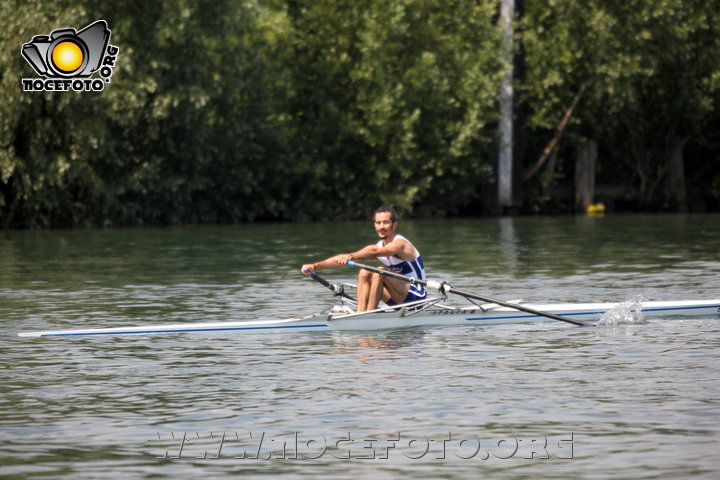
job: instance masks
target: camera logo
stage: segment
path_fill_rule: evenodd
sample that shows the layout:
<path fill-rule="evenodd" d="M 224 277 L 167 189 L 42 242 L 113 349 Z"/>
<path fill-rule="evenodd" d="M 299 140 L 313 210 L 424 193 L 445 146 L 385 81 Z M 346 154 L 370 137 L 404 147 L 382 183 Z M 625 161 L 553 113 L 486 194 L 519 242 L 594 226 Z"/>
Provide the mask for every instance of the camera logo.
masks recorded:
<path fill-rule="evenodd" d="M 109 44 L 111 33 L 105 20 L 99 20 L 79 31 L 72 28 L 55 29 L 50 35 L 38 35 L 33 37 L 31 41 L 22 45 L 21 53 L 38 75 L 47 79 L 22 78 L 23 91 L 102 91 L 106 83 L 110 82 L 119 49 Z M 98 70 L 101 78 L 90 78 Z"/>

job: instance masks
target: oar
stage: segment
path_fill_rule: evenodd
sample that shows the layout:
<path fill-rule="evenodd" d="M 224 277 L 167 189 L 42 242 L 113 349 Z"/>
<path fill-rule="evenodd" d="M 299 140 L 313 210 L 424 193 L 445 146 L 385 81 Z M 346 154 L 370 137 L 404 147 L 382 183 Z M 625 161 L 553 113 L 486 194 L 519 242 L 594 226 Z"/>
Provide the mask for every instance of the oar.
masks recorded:
<path fill-rule="evenodd" d="M 338 286 L 339 285 L 332 284 L 321 276 L 311 270 L 305 270 L 313 279 L 332 291 L 334 292 L 334 294 L 348 299 L 355 302 L 355 299 L 344 292 L 344 289 L 342 285 Z"/>
<path fill-rule="evenodd" d="M 435 289 L 442 293 L 450 293 L 462 296 L 468 298 L 496 304 L 517 310 L 581 326 L 593 326 L 591 323 L 569 318 L 546 312 L 543 312 L 521 305 L 514 304 L 491 298 L 459 290 L 444 282 L 427 281 L 410 277 L 386 270 L 358 263 L 351 260 L 346 264 L 350 266 L 356 266 L 374 273 L 404 281 L 412 284 L 425 286 L 429 288 Z"/>

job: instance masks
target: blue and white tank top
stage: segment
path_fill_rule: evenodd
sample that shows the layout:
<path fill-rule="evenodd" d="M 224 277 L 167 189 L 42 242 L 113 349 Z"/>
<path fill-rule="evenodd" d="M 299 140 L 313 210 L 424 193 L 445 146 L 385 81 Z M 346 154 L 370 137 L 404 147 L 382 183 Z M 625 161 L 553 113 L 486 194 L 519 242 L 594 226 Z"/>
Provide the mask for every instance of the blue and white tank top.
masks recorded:
<path fill-rule="evenodd" d="M 425 280 L 424 264 L 419 252 L 407 238 L 401 235 L 396 234 L 393 240 L 401 239 L 407 242 L 413 249 L 415 259 L 411 261 L 405 261 L 399 258 L 393 256 L 387 257 L 377 257 L 378 260 L 392 271 L 410 277 L 421 280 Z M 420 285 L 410 284 L 409 292 L 418 297 L 425 297 L 426 293 L 426 289 L 424 285 Z M 385 240 L 380 240 L 377 244 L 378 247 L 385 247 Z"/>

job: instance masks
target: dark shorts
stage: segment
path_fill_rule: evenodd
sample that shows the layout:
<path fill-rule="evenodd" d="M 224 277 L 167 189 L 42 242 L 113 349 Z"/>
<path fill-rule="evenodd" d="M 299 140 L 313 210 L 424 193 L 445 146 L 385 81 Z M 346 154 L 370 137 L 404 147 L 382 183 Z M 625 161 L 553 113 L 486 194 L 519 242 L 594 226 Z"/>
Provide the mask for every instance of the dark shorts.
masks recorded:
<path fill-rule="evenodd" d="M 407 303 L 426 299 L 428 295 L 419 296 L 414 293 L 410 291 L 408 291 L 408 293 L 405 299 L 402 303 Z M 398 304 L 394 301 L 395 300 L 391 298 L 385 303 L 389 306 L 393 306 Z"/>

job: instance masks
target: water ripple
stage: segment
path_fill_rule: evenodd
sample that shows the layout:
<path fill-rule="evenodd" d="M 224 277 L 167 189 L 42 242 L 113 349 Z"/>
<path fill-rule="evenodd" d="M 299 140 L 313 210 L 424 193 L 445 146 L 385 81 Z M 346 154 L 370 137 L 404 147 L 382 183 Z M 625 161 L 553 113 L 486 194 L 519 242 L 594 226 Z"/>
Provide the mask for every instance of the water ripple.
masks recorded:
<path fill-rule="evenodd" d="M 267 243 L 267 252 L 257 253 L 266 236 L 326 238 L 334 226 L 275 226 L 106 232 L 19 233 L 5 236 L 0 245 L 0 314 L 3 319 L 0 413 L 3 475 L 27 478 L 106 478 L 109 470 L 118 478 L 223 477 L 236 474 L 295 478 L 300 476 L 355 479 L 359 476 L 473 478 L 483 474 L 497 478 L 716 478 L 720 471 L 715 454 L 718 435 L 720 324 L 716 318 L 654 319 L 641 322 L 611 321 L 590 330 L 552 323 L 488 327 L 457 326 L 360 333 L 334 332 L 231 335 L 218 333 L 92 338 L 30 339 L 13 336 L 19 330 L 288 317 L 321 309 L 332 301 L 326 291 L 298 273 L 296 267 L 308 256 L 308 246 L 285 241 Z M 428 262 L 436 274 L 460 287 L 494 296 L 559 301 L 624 300 L 636 295 L 653 299 L 718 297 L 720 265 L 711 236 L 698 236 L 690 246 L 686 234 L 657 232 L 666 219 L 644 219 L 632 236 L 631 221 L 568 219 L 431 223 L 438 236 L 422 235 L 429 224 L 417 221 L 408 228 L 426 251 L 438 251 L 431 262 L 463 254 L 465 263 Z M 302 455 L 317 456 L 322 440 L 328 448 L 318 459 L 281 459 L 283 444 L 291 454 L 297 437 Z M 320 255 L 342 248 L 329 242 L 313 248 Z M 718 232 L 716 216 L 696 228 Z M 336 231 L 365 230 L 367 225 L 344 224 Z M 349 281 L 348 272 L 334 271 L 327 276 Z M 130 255 L 121 246 L 130 241 L 136 246 Z M 489 259 L 488 251 L 503 252 L 500 260 Z M 390 458 L 359 459 L 369 453 Z M 656 238 L 646 245 L 648 227 Z"/>

